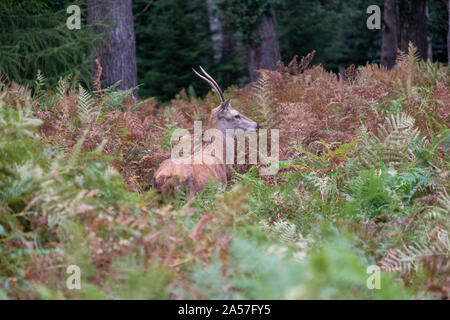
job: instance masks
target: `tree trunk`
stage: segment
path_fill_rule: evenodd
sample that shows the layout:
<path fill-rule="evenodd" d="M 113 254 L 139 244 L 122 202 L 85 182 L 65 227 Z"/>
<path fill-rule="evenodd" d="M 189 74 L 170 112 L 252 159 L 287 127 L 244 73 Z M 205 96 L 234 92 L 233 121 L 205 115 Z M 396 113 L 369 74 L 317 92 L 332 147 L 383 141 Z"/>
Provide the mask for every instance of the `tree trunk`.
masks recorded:
<path fill-rule="evenodd" d="M 448 57 L 448 62 L 450 65 L 450 0 L 448 0 L 448 30 L 447 41 Z"/>
<path fill-rule="evenodd" d="M 109 27 L 93 28 L 98 32 L 105 33 L 105 37 L 97 48 L 93 51 L 93 61 L 98 58 L 103 70 L 102 79 L 104 85 L 110 86 L 120 80 L 122 81 L 116 88 L 124 90 L 137 86 L 137 77 L 136 54 L 134 27 L 131 0 L 87 0 L 88 14 L 88 24 L 93 26 L 97 22 L 105 22 L 109 24 Z M 97 66 L 93 63 L 93 72 L 94 74 Z M 134 94 L 137 99 L 137 89 Z"/>
<path fill-rule="evenodd" d="M 432 44 L 432 40 L 431 35 L 427 34 L 427 44 L 428 42 L 427 49 L 427 59 L 431 62 L 433 62 L 433 57 Z M 429 8 L 427 3 L 426 5 L 426 15 L 427 21 L 429 18 Z"/>
<path fill-rule="evenodd" d="M 399 3 L 399 24 L 400 28 L 399 43 L 399 48 L 403 51 L 407 53 L 410 40 L 416 48 L 417 47 L 419 54 L 422 59 L 426 60 L 428 56 L 427 22 L 426 9 L 426 0 L 401 0 Z"/>
<path fill-rule="evenodd" d="M 213 44 L 214 60 L 215 63 L 219 63 L 222 57 L 222 50 L 221 46 L 223 39 L 222 26 L 220 21 L 218 17 L 218 8 L 216 0 L 207 0 L 208 13 L 210 30 Z"/>
<path fill-rule="evenodd" d="M 398 34 L 398 19 L 397 21 L 398 11 L 397 4 L 396 0 L 385 0 L 384 4 L 383 19 L 382 43 L 381 48 L 381 54 L 380 63 L 384 66 L 389 69 L 393 68 L 396 62 L 397 49 L 398 43 L 397 32 Z"/>
<path fill-rule="evenodd" d="M 247 47 L 247 51 L 248 67 L 251 81 L 255 81 L 258 77 L 258 72 L 255 70 L 262 69 L 275 70 L 277 67 L 277 63 L 280 59 L 280 53 L 278 37 L 276 29 L 276 22 L 274 9 L 272 7 L 270 10 L 262 15 L 259 21 L 253 28 L 251 32 L 251 40 L 247 41 L 246 45 Z"/>
<path fill-rule="evenodd" d="M 227 72 L 223 72 L 220 76 L 220 81 L 225 85 L 237 84 L 239 77 L 239 68 L 235 67 L 238 65 L 237 61 L 237 57 L 246 55 L 246 49 L 241 47 L 242 53 L 238 52 L 237 40 L 233 31 L 227 28 L 223 28 L 223 36 L 221 50 L 221 62 L 231 67 Z"/>

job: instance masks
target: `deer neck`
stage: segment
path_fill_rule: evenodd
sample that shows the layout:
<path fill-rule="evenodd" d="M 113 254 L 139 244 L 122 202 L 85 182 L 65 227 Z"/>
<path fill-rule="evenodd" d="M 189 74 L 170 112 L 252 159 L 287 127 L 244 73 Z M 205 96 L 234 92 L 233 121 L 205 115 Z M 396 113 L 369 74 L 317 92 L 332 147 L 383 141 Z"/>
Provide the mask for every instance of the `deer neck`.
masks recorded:
<path fill-rule="evenodd" d="M 235 143 L 234 139 L 232 135 L 226 134 L 226 128 L 222 127 L 217 120 L 216 115 L 212 114 L 209 120 L 207 127 L 209 129 L 215 129 L 221 132 L 222 133 L 214 138 L 216 139 L 220 139 L 219 143 L 221 143 L 223 147 L 223 151 L 222 156 L 223 162 L 228 167 L 226 168 L 230 168 L 232 166 L 230 164 L 226 164 L 226 161 L 227 157 L 226 158 L 227 151 L 230 152 L 232 151 L 234 154 L 234 147 Z"/>

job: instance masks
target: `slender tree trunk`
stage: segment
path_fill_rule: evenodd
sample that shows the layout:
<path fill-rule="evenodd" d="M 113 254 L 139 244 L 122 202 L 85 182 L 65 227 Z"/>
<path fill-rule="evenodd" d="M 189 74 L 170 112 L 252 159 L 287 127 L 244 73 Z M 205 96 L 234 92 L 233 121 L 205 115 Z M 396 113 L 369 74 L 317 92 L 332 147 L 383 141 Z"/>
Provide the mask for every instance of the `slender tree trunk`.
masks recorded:
<path fill-rule="evenodd" d="M 448 30 L 447 41 L 448 57 L 448 62 L 450 65 L 450 0 L 448 0 Z"/>
<path fill-rule="evenodd" d="M 430 34 L 427 34 L 427 41 L 428 45 L 427 48 L 427 58 L 431 63 L 433 60 L 432 41 L 432 38 Z M 427 21 L 429 18 L 429 7 L 427 3 L 426 5 L 426 15 Z"/>
<path fill-rule="evenodd" d="M 398 32 L 398 20 L 397 22 L 398 12 L 397 4 L 396 0 L 385 0 L 384 4 L 383 19 L 382 41 L 381 50 L 381 54 L 380 63 L 389 69 L 393 68 L 396 62 L 397 49 L 398 45 L 398 40 L 397 36 Z"/>
<path fill-rule="evenodd" d="M 252 39 L 246 43 L 247 51 L 248 67 L 251 81 L 257 80 L 258 76 L 257 70 L 262 69 L 275 70 L 277 67 L 277 63 L 280 59 L 280 53 L 278 37 L 276 29 L 276 22 L 274 9 L 272 7 L 270 10 L 262 15 L 259 21 L 254 27 L 251 33 Z"/>
<path fill-rule="evenodd" d="M 426 60 L 428 56 L 427 22 L 426 9 L 426 0 L 401 0 L 399 3 L 399 24 L 400 28 L 399 47 L 402 51 L 407 52 L 410 40 L 416 48 L 417 47 L 419 54 L 422 59 Z"/>
<path fill-rule="evenodd" d="M 219 12 L 216 0 L 207 0 L 208 13 L 210 30 L 213 44 L 214 60 L 215 63 L 219 63 L 222 57 L 222 50 L 221 46 L 223 39 L 222 26 L 220 21 L 218 17 Z"/>
<path fill-rule="evenodd" d="M 93 51 L 93 60 L 98 59 L 103 69 L 103 81 L 104 85 L 109 86 L 121 80 L 117 88 L 123 90 L 137 86 L 137 78 L 136 55 L 134 26 L 131 0 L 87 0 L 88 12 L 88 24 L 92 25 L 99 21 L 108 23 L 110 27 L 94 29 L 97 31 L 105 33 L 104 39 L 98 47 Z M 134 94 L 137 98 L 137 89 Z"/>
<path fill-rule="evenodd" d="M 228 85 L 237 83 L 239 76 L 239 68 L 236 68 L 237 57 L 241 56 L 245 56 L 246 49 L 241 47 L 242 54 L 238 52 L 238 47 L 236 38 L 233 30 L 225 28 L 221 31 L 223 31 L 223 36 L 221 50 L 221 62 L 232 66 L 232 68 L 226 72 L 222 72 L 220 79 L 223 83 Z"/>

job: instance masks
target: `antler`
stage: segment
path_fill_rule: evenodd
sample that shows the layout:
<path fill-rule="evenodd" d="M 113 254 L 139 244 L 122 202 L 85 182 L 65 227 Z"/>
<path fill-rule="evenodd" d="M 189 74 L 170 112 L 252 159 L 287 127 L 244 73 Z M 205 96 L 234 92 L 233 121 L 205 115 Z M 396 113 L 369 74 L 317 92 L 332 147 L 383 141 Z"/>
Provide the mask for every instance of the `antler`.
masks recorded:
<path fill-rule="evenodd" d="M 200 75 L 195 69 L 192 69 L 197 76 L 198 76 L 210 84 L 211 86 L 217 94 L 218 95 L 221 102 L 222 103 L 225 101 L 223 93 L 219 86 L 213 78 L 200 66 L 199 67 L 201 71 L 202 71 L 205 76 Z"/>

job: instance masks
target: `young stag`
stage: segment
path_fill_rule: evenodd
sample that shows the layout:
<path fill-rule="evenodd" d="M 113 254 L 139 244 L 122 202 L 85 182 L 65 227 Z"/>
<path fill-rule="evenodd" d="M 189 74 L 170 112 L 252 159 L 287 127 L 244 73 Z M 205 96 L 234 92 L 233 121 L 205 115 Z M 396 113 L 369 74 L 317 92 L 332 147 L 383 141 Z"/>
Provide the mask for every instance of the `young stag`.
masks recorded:
<path fill-rule="evenodd" d="M 224 152 L 221 156 L 208 154 L 203 150 L 194 154 L 189 157 L 190 161 L 186 163 L 181 163 L 173 159 L 168 159 L 162 162 L 159 168 L 154 175 L 152 182 L 153 187 L 159 190 L 163 195 L 167 196 L 174 195 L 175 190 L 183 188 L 190 198 L 203 190 L 209 179 L 214 180 L 223 185 L 225 185 L 231 174 L 230 166 L 225 163 L 225 153 L 227 149 L 227 142 L 230 138 L 226 133 L 226 129 L 243 130 L 241 132 L 256 131 L 260 128 L 258 124 L 231 107 L 231 99 L 225 99 L 222 91 L 214 79 L 201 67 L 200 68 L 204 76 L 193 69 L 195 74 L 210 84 L 213 89 L 220 98 L 221 104 L 211 112 L 208 124 L 208 129 L 216 129 L 221 132 L 215 138 L 219 140 L 213 142 L 222 144 Z M 234 142 L 228 141 L 229 145 L 233 145 L 234 150 Z M 193 161 L 193 158 L 200 159 L 200 161 Z"/>

